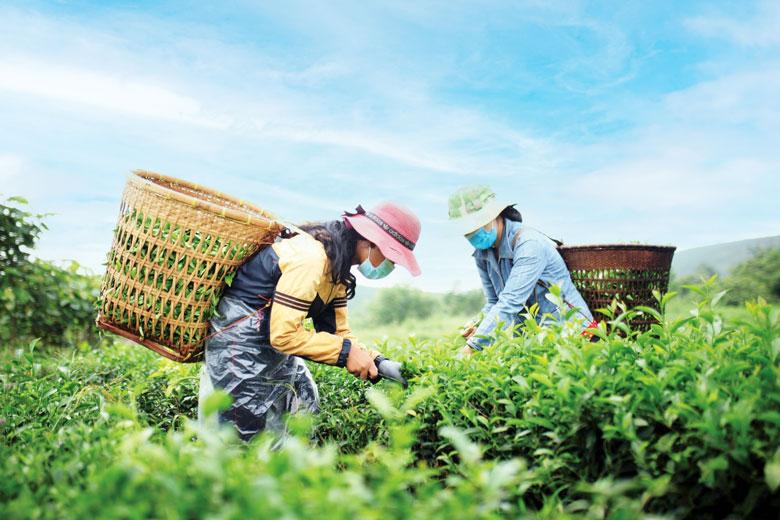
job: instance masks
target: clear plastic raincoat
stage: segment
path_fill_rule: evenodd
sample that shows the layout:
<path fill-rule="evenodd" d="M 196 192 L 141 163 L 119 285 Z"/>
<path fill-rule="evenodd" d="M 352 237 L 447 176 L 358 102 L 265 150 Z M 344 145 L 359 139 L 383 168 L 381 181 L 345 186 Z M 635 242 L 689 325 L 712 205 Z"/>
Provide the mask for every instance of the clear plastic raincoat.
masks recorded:
<path fill-rule="evenodd" d="M 211 321 L 215 333 L 206 343 L 205 370 L 212 385 L 225 391 L 232 396 L 233 402 L 230 408 L 220 413 L 220 421 L 234 424 L 241 439 L 248 440 L 261 431 L 268 430 L 280 433 L 284 432 L 283 418 L 285 414 L 303 411 L 314 413 L 319 412 L 319 398 L 317 386 L 302 358 L 285 354 L 272 347 L 262 336 L 261 329 L 270 307 L 255 311 L 238 299 L 223 296 L 218 308 L 219 316 Z M 247 315 L 252 315 L 235 324 Z"/>

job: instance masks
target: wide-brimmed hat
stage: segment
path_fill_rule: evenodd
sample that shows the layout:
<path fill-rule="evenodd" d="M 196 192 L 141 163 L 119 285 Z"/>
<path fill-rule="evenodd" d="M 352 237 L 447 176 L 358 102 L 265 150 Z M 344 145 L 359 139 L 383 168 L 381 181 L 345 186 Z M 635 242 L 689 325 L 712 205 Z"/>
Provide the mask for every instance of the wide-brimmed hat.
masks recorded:
<path fill-rule="evenodd" d="M 391 202 L 383 202 L 367 211 L 359 205 L 355 212 L 345 212 L 344 219 L 362 236 L 376 245 L 387 259 L 406 268 L 414 276 L 418 276 L 421 271 L 413 253 L 421 231 L 420 221 L 414 213 L 408 209 Z"/>
<path fill-rule="evenodd" d="M 467 186 L 459 189 L 450 196 L 448 207 L 449 218 L 457 224 L 461 232 L 466 235 L 488 224 L 494 219 L 505 209 L 515 204 L 499 200 L 494 192 L 487 186 Z"/>

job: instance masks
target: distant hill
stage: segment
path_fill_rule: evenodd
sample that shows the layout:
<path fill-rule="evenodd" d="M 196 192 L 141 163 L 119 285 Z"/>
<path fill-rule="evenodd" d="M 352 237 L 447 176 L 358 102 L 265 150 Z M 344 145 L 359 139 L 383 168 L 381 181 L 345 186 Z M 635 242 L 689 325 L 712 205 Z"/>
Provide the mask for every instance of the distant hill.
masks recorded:
<path fill-rule="evenodd" d="M 737 264 L 751 257 L 756 250 L 768 248 L 780 248 L 780 236 L 773 236 L 761 238 L 744 240 L 684 250 L 675 252 L 672 267 L 673 273 L 677 276 L 685 276 L 691 274 L 695 274 L 700 266 L 706 265 L 712 268 L 722 276 L 726 274 Z"/>

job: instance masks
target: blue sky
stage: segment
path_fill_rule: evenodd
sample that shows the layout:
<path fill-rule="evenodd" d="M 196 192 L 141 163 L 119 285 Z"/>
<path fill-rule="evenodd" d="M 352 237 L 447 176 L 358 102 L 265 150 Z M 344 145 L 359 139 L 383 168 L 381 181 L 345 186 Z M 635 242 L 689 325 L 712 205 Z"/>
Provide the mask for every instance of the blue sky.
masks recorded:
<path fill-rule="evenodd" d="M 291 221 L 334 218 L 343 210 L 388 199 L 404 203 L 420 215 L 424 230 L 417 250 L 424 275 L 417 279 L 395 272 L 385 283 L 411 283 L 427 290 L 465 289 L 479 286 L 467 243 L 446 220 L 446 198 L 451 191 L 464 184 L 488 184 L 521 210 L 527 223 L 572 244 L 636 241 L 691 247 L 780 233 L 780 2 L 641 1 L 390 2 L 155 2 L 4 2 L 0 8 L 0 193 L 26 196 L 36 210 L 54 213 L 37 254 L 48 259 L 75 259 L 98 273 L 109 245 L 126 174 L 140 167 L 191 180 L 245 198 Z"/>

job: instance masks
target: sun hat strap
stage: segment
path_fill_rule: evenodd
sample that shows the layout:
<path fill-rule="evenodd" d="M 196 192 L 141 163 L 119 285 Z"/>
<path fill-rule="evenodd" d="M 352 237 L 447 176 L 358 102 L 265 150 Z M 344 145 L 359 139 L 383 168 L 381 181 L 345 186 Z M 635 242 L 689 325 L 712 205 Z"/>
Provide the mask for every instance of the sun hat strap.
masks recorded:
<path fill-rule="evenodd" d="M 379 216 L 371 212 L 366 212 L 365 216 L 370 220 L 376 224 L 400 243 L 409 250 L 413 251 L 415 247 L 415 243 L 409 240 L 387 223 Z"/>
<path fill-rule="evenodd" d="M 359 215 L 366 215 L 366 212 L 362 205 L 358 205 L 355 210 L 354 212 L 346 211 L 344 211 L 343 216 L 347 216 L 351 217 Z"/>

